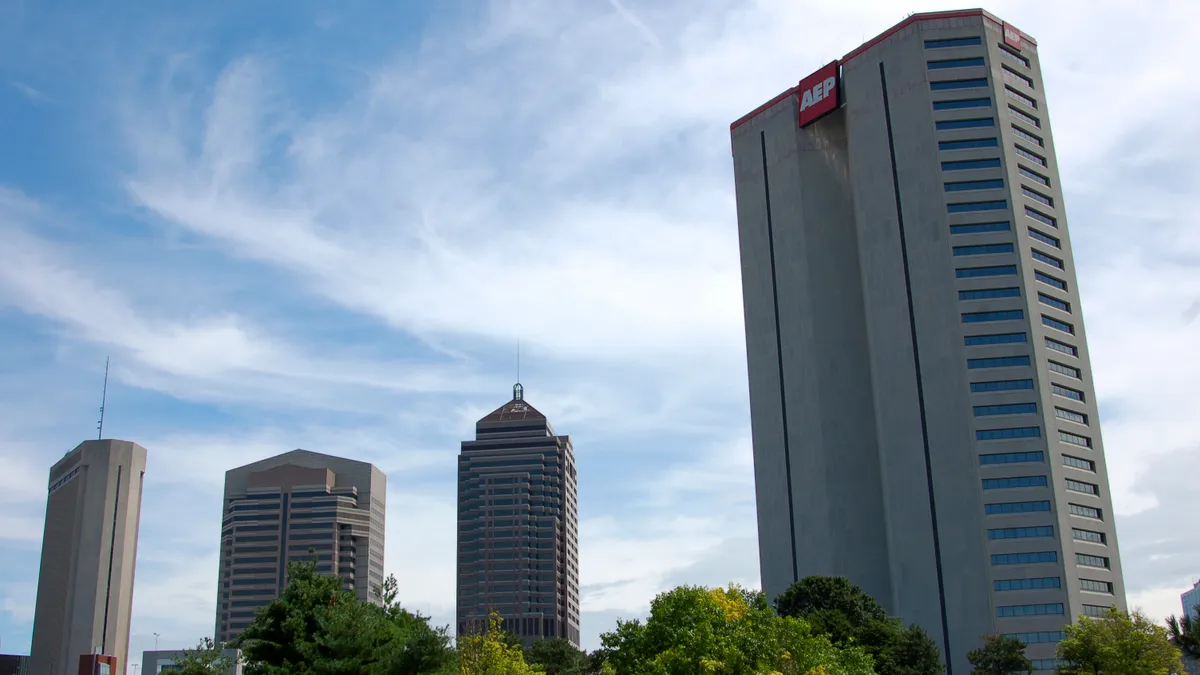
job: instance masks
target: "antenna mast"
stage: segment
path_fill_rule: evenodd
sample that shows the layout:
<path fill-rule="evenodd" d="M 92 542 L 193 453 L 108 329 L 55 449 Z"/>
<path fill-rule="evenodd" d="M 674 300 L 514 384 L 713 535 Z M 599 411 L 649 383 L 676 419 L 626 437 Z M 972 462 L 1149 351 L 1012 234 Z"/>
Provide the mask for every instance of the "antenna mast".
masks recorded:
<path fill-rule="evenodd" d="M 520 341 L 518 338 L 517 343 L 517 382 L 520 383 Z"/>
<path fill-rule="evenodd" d="M 107 381 L 109 368 L 109 357 L 106 357 L 106 363 L 104 381 L 102 392 L 102 400 L 100 408 L 100 416 L 98 424 L 98 440 L 102 440 L 104 415 L 106 400 Z"/>

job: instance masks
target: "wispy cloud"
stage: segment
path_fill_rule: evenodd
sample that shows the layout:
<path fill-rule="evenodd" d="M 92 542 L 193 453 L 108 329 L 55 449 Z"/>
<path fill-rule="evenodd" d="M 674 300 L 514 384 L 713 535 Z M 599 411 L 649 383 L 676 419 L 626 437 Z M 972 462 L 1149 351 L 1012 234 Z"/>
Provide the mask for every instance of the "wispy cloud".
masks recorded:
<path fill-rule="evenodd" d="M 39 103 L 46 100 L 46 96 L 39 90 L 30 85 L 20 81 L 14 80 L 8 84 L 22 94 L 26 98 L 32 102 Z"/>

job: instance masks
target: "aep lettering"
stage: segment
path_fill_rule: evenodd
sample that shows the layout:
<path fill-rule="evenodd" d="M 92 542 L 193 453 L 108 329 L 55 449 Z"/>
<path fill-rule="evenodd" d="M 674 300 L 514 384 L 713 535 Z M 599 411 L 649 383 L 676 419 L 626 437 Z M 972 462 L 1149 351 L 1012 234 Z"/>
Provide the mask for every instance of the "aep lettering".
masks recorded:
<path fill-rule="evenodd" d="M 809 90 L 804 92 L 801 107 L 802 111 L 824 99 L 833 91 L 836 85 L 836 78 L 829 77 Z"/>
<path fill-rule="evenodd" d="M 839 64 L 835 60 L 811 75 L 801 80 L 795 91 L 800 96 L 799 124 L 802 128 L 838 108 L 840 103 L 839 98 L 838 82 Z"/>

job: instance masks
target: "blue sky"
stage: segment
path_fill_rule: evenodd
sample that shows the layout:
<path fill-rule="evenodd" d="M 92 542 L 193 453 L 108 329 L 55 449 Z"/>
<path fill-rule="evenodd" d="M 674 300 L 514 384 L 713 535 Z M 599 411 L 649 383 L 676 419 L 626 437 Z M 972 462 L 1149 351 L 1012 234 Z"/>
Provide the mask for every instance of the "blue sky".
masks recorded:
<path fill-rule="evenodd" d="M 48 467 L 68 449 L 94 434 L 105 356 L 113 357 L 105 433 L 149 448 L 131 650 L 188 646 L 212 631 L 221 482 L 226 469 L 298 447 L 373 461 L 389 474 L 387 561 L 407 604 L 449 624 L 453 612 L 454 470 L 458 442 L 472 434 L 472 422 L 510 396 L 518 338 L 527 398 L 574 440 L 580 468 L 583 632 L 588 647 L 620 617 L 640 616 L 654 593 L 680 583 L 758 582 L 735 215 L 727 130 L 732 120 L 905 16 L 886 0 L 817 5 L 782 0 L 691 2 L 621 0 L 367 3 L 125 3 L 120 7 L 11 0 L 0 6 L 0 424 L 0 639 L 6 652 L 28 650 Z M 988 8 L 1039 39 L 1091 343 L 1130 599 L 1157 617 L 1178 610 L 1178 595 L 1200 572 L 1200 540 L 1172 517 L 1189 509 L 1200 464 L 1199 345 L 1200 341 L 1199 88 L 1189 68 L 1197 9 L 1190 0 L 1159 2 L 1152 14 L 1116 2 L 996 2 Z M 931 1 L 914 11 L 954 7 Z"/>

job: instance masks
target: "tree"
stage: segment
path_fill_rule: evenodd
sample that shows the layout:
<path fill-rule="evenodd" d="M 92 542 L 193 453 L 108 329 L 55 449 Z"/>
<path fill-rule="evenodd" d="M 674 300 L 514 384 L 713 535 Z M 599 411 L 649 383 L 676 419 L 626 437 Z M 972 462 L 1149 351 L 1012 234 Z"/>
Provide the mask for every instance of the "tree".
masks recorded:
<path fill-rule="evenodd" d="M 899 619 L 890 617 L 879 603 L 847 579 L 840 577 L 809 576 L 789 587 L 774 602 L 779 615 L 805 619 L 816 632 L 826 635 L 836 645 L 860 645 L 873 658 L 875 670 L 880 675 L 941 675 L 944 669 L 937 644 L 923 629 L 914 625 L 905 627 Z"/>
<path fill-rule="evenodd" d="M 230 671 L 235 664 L 233 659 L 223 653 L 223 645 L 216 644 L 212 638 L 204 637 L 195 649 L 187 650 L 183 656 L 175 660 L 173 673 L 181 675 L 212 675 L 216 674 L 225 675 Z"/>
<path fill-rule="evenodd" d="M 762 593 L 731 586 L 727 589 L 683 586 L 659 595 L 652 601 L 649 619 L 645 621 L 619 621 L 615 631 L 603 635 L 603 672 L 619 675 L 692 675 L 696 673 L 719 675 L 737 675 L 755 673 L 777 673 L 785 675 L 804 675 L 817 672 L 827 675 L 866 675 L 872 672 L 870 658 L 858 647 L 836 647 L 823 635 L 815 634 L 805 621 L 789 617 L 781 617 L 771 610 Z"/>
<path fill-rule="evenodd" d="M 538 639 L 526 653 L 526 662 L 541 667 L 547 675 L 585 675 L 591 671 L 591 664 L 588 654 L 580 650 L 568 640 L 562 638 Z"/>
<path fill-rule="evenodd" d="M 391 575 L 375 593 L 382 605 L 360 602 L 354 594 L 342 589 L 343 581 L 340 577 L 318 575 L 314 563 L 290 563 L 288 574 L 289 583 L 277 599 L 263 609 L 235 642 L 243 651 L 246 675 L 413 675 L 446 672 L 453 666 L 453 654 L 446 631 L 429 626 L 427 618 L 404 610 L 396 600 L 396 581 Z"/>
<path fill-rule="evenodd" d="M 1131 614 L 1110 607 L 1102 617 L 1081 616 L 1076 624 L 1065 627 L 1066 635 L 1057 647 L 1058 657 L 1062 662 L 1057 671 L 1062 675 L 1171 675 L 1182 672 L 1183 668 L 1179 658 L 1179 651 L 1171 642 L 1167 628 L 1155 624 L 1137 610 Z"/>
<path fill-rule="evenodd" d="M 1025 643 L 1016 638 L 999 635 L 984 636 L 984 645 L 968 653 L 968 661 L 973 667 L 973 673 L 980 675 L 1027 675 L 1032 673 L 1032 663 L 1025 654 Z"/>
<path fill-rule="evenodd" d="M 485 632 L 462 635 L 458 637 L 458 655 L 461 675 L 540 675 L 543 671 L 526 663 L 522 649 L 507 644 L 499 615 L 493 612 L 489 618 L 488 628 Z"/>
<path fill-rule="evenodd" d="M 1172 642 L 1187 656 L 1194 659 L 1200 658 L 1200 617 L 1200 606 L 1196 606 L 1195 611 L 1195 616 L 1186 613 L 1180 617 L 1172 616 L 1167 618 L 1167 626 Z"/>

